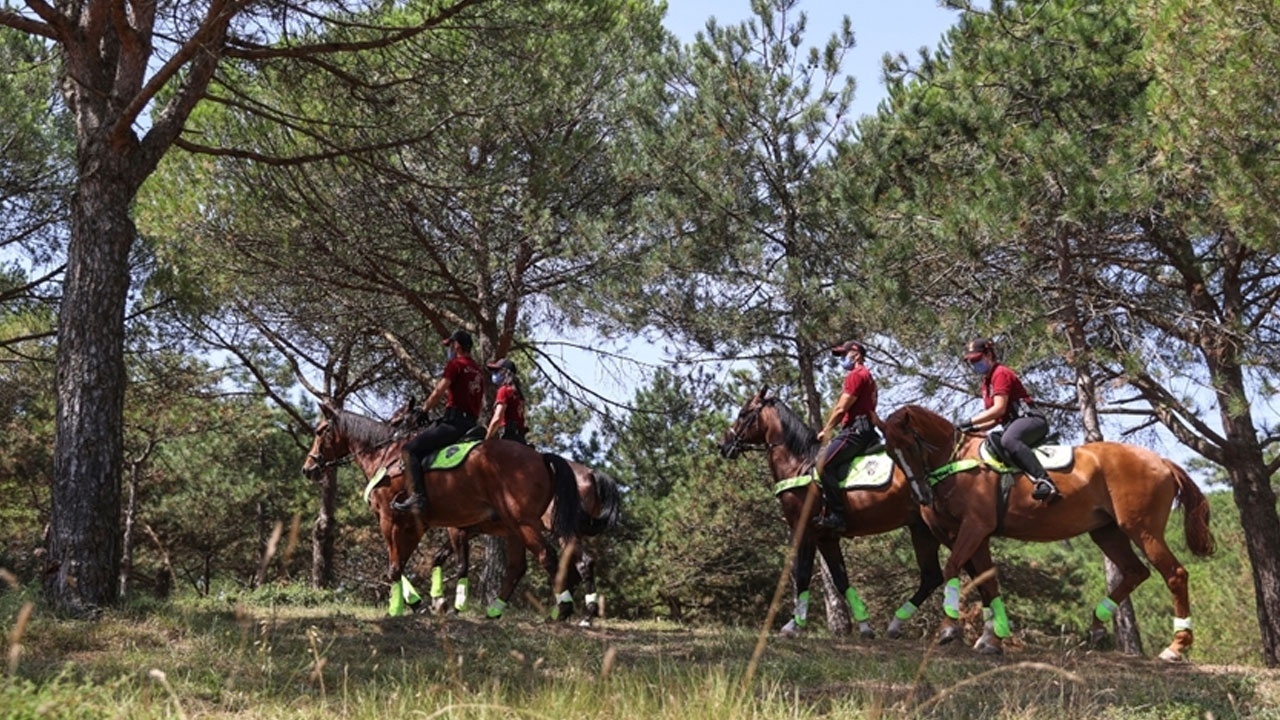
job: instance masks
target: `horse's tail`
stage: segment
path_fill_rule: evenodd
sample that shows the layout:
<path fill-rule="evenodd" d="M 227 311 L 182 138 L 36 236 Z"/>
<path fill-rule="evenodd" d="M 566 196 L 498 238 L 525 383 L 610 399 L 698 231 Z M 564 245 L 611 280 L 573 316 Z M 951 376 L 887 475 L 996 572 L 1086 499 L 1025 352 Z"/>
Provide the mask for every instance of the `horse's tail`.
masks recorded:
<path fill-rule="evenodd" d="M 616 480 L 606 472 L 592 469 L 591 474 L 594 491 L 600 507 L 598 515 L 592 516 L 585 512 L 580 512 L 579 532 L 585 536 L 596 536 L 617 526 L 620 518 L 620 495 Z"/>
<path fill-rule="evenodd" d="M 554 508 L 551 529 L 553 535 L 560 540 L 570 540 L 578 535 L 577 523 L 580 512 L 581 502 L 578 492 L 576 476 L 566 460 L 560 456 L 550 453 L 543 453 L 543 458 L 552 479 Z"/>
<path fill-rule="evenodd" d="M 1209 527 L 1210 515 L 1210 508 L 1207 500 L 1199 488 L 1182 467 L 1166 458 L 1164 462 L 1174 476 L 1177 488 L 1177 501 L 1183 506 L 1185 536 L 1188 547 L 1193 554 L 1199 557 L 1207 557 L 1214 552 L 1216 544 Z"/>

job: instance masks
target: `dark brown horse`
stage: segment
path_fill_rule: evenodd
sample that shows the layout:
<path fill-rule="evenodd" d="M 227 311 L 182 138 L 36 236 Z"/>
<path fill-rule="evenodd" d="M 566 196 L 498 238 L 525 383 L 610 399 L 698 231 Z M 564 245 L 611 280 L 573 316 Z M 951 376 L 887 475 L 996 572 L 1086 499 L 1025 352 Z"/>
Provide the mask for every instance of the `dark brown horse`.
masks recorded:
<path fill-rule="evenodd" d="M 817 531 L 809 526 L 820 505 L 806 497 L 819 492 L 811 474 L 820 444 L 816 433 L 783 402 L 769 395 L 765 385 L 743 405 L 719 448 L 722 456 L 731 459 L 748 450 L 764 450 L 776 484 L 774 488 L 793 539 L 802 532 L 792 573 L 796 594 L 796 614 L 781 631 L 788 636 L 798 634 L 804 626 L 815 554 L 821 552 L 838 590 L 847 598 L 863 637 L 874 637 L 867 609 L 849 580 L 839 545 L 839 536 Z M 939 556 L 939 540 L 922 521 L 917 503 L 902 472 L 894 469 L 887 484 L 874 489 L 850 488 L 844 494 L 847 529 L 843 537 L 876 536 L 905 526 L 909 529 L 920 573 L 920 586 L 910 600 L 897 610 L 887 632 L 892 639 L 900 636 L 902 622 L 910 618 L 929 595 L 943 582 Z M 981 589 L 987 604 L 1003 616 L 1003 604 L 995 594 L 995 583 L 983 583 Z M 1000 652 L 998 641 L 987 633 L 975 647 L 984 652 Z M 800 478 L 800 482 L 779 482 L 791 478 Z M 1000 627 L 1008 624 L 1001 616 Z"/>
<path fill-rule="evenodd" d="M 567 461 L 575 476 L 580 502 L 580 508 L 577 525 L 578 535 L 583 538 L 599 535 L 617 526 L 620 515 L 620 497 L 617 484 L 613 477 L 602 471 L 594 470 L 580 463 Z M 454 609 L 461 611 L 466 606 L 469 583 L 469 542 L 472 532 L 459 528 L 448 528 L 448 543 L 442 544 L 433 556 L 432 563 L 430 596 L 433 608 L 438 612 L 445 609 L 443 581 L 443 565 L 453 556 L 457 562 L 457 578 Z M 595 560 L 581 542 L 570 548 L 561 548 L 570 551 L 584 586 L 586 611 L 578 625 L 588 627 L 599 614 L 600 607 L 594 579 Z M 543 516 L 544 527 L 550 530 L 555 508 L 554 501 Z"/>
<path fill-rule="evenodd" d="M 1132 549 L 1135 543 L 1165 580 L 1174 601 L 1174 641 L 1159 655 L 1163 660 L 1181 660 L 1193 641 L 1186 571 L 1164 541 L 1165 528 L 1175 499 L 1183 505 L 1186 540 L 1193 555 L 1208 556 L 1215 545 L 1209 529 L 1209 507 L 1202 493 L 1180 466 L 1146 449 L 1114 442 L 1089 443 L 1075 448 L 1070 466 L 1049 472 L 1063 498 L 1048 505 L 1031 499 L 1031 484 L 1020 475 L 1004 500 L 1000 496 L 999 474 L 986 465 L 974 462 L 985 436 L 961 433 L 943 417 L 918 405 L 907 405 L 888 416 L 882 427 L 890 453 L 926 501 L 925 519 L 955 539 L 945 571 L 949 604 L 961 565 L 993 535 L 1038 542 L 1060 541 L 1086 532 L 1122 572 L 1122 581 L 1094 610 L 1090 635 L 1095 641 L 1106 634 L 1105 624 L 1117 607 L 1151 573 Z"/>
<path fill-rule="evenodd" d="M 566 461 L 553 455 L 549 459 L 526 445 L 506 440 L 487 440 L 476 447 L 458 468 L 430 471 L 425 474 L 428 502 L 424 515 L 392 511 L 389 503 L 406 490 L 406 479 L 400 466 L 401 448 L 411 437 L 393 425 L 322 404 L 323 420 L 316 429 L 314 441 L 302 470 L 311 478 L 323 469 L 351 458 L 370 480 L 365 496 L 378 519 L 389 552 L 388 580 L 392 583 L 390 609 L 392 615 L 403 614 L 405 599 L 412 601 L 417 595 L 402 575 L 405 564 L 417 547 L 427 527 L 463 527 L 469 531 L 500 536 L 507 540 L 507 564 L 503 585 L 488 613 L 492 617 L 500 616 L 527 567 L 525 549 L 531 551 L 550 576 L 561 616 L 568 616 L 573 604 L 563 605 L 577 579 L 573 571 L 560 578 L 555 549 L 544 535 L 543 516 L 554 499 L 555 509 L 551 524 L 552 535 L 563 544 L 577 544 L 577 524 L 580 505 L 576 480 Z"/>

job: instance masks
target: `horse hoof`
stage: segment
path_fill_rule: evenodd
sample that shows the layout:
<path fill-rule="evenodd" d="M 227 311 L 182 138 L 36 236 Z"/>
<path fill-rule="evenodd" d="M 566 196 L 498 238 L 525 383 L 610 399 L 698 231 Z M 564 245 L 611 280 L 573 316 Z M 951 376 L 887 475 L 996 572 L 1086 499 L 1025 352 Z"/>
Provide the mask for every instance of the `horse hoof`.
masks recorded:
<path fill-rule="evenodd" d="M 896 616 L 891 622 L 888 628 L 887 635 L 891 639 L 900 639 L 902 636 L 902 623 Z"/>
<path fill-rule="evenodd" d="M 1108 633 L 1104 627 L 1092 627 L 1089 632 L 1088 636 L 1088 640 L 1091 645 L 1097 645 L 1103 642 L 1106 638 Z"/>
<path fill-rule="evenodd" d="M 873 640 L 876 638 L 876 634 L 873 629 L 868 627 L 860 629 L 860 635 L 862 639 L 867 640 Z"/>
<path fill-rule="evenodd" d="M 982 655 L 1003 655 L 1003 648 L 998 645 L 983 643 L 978 649 L 978 653 Z"/>
<path fill-rule="evenodd" d="M 1159 658 L 1160 660 L 1173 663 L 1181 662 L 1185 660 L 1185 657 L 1180 653 L 1170 648 L 1166 648 L 1160 653 Z"/>
<path fill-rule="evenodd" d="M 433 599 L 431 606 L 434 613 L 439 614 L 444 614 L 447 606 L 446 602 L 442 597 L 437 599 Z"/>
<path fill-rule="evenodd" d="M 562 602 L 557 604 L 557 607 L 552 612 L 551 619 L 559 621 L 565 621 L 573 614 L 574 606 L 572 602 Z"/>
<path fill-rule="evenodd" d="M 992 644 L 992 639 L 994 636 L 988 631 L 984 631 L 983 635 L 978 638 L 973 645 L 973 649 L 981 652 L 983 648 Z"/>
<path fill-rule="evenodd" d="M 802 634 L 802 630 L 793 618 L 779 631 L 783 637 L 792 638 L 798 637 Z"/>
<path fill-rule="evenodd" d="M 579 621 L 578 620 L 577 626 L 583 628 L 588 628 L 592 627 L 592 619 L 589 617 L 585 617 Z"/>
<path fill-rule="evenodd" d="M 962 637 L 962 631 L 960 627 L 956 625 L 948 625 L 942 629 L 939 639 L 939 644 L 944 645 L 949 643 Z"/>

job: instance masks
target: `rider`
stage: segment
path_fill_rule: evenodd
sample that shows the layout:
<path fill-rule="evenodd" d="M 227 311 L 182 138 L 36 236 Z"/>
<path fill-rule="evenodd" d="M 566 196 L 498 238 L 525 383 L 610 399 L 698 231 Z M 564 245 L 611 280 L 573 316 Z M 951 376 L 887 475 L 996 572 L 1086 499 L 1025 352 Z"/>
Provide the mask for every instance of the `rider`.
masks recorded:
<path fill-rule="evenodd" d="M 843 492 L 840 485 L 852 460 L 880 440 L 873 423 L 878 397 L 877 385 L 865 365 L 865 348 L 860 342 L 851 340 L 832 348 L 832 354 L 842 356 L 841 365 L 847 372 L 842 387 L 842 391 L 818 436 L 819 442 L 830 438 L 822 457 L 820 478 L 824 496 L 825 514 L 814 519 L 816 527 L 842 534 L 845 529 Z M 838 421 L 841 429 L 832 437 L 832 432 Z"/>
<path fill-rule="evenodd" d="M 1047 421 L 1041 412 L 1035 409 L 1034 401 L 1015 372 L 997 360 L 994 343 L 990 339 L 980 338 L 970 341 L 966 347 L 964 357 L 974 372 L 982 376 L 980 390 L 985 410 L 958 424 L 958 429 L 965 432 L 990 428 L 998 424 L 1005 428 L 999 441 L 1007 456 L 1013 458 L 1033 482 L 1032 497 L 1039 501 L 1048 501 L 1060 497 L 1058 490 L 1042 466 L 1031 447 L 1042 440 L 1049 432 Z"/>
<path fill-rule="evenodd" d="M 448 360 L 441 378 L 422 406 L 423 411 L 427 413 L 444 399 L 445 409 L 442 418 L 425 429 L 403 447 L 402 460 L 411 480 L 413 492 L 409 496 L 391 503 L 392 509 L 400 512 L 425 511 L 426 494 L 423 476 L 422 461 L 434 451 L 451 444 L 476 425 L 483 400 L 483 382 L 481 370 L 470 354 L 473 344 L 471 335 L 464 330 L 458 329 L 442 342 L 448 347 Z"/>
<path fill-rule="evenodd" d="M 510 359 L 502 358 L 486 364 L 491 373 L 490 379 L 497 389 L 492 416 L 488 425 L 486 439 L 497 438 L 512 440 L 527 444 L 526 436 L 528 431 L 525 418 L 525 403 L 518 379 L 516 365 Z"/>

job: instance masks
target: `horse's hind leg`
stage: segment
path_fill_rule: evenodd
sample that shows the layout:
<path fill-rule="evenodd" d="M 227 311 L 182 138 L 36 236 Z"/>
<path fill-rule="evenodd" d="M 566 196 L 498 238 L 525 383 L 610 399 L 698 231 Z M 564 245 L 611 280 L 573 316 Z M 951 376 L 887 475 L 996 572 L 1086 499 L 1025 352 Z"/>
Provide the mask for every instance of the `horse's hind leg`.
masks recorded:
<path fill-rule="evenodd" d="M 1134 589 L 1149 577 L 1150 571 L 1136 554 L 1128 536 L 1114 523 L 1090 532 L 1090 537 L 1109 559 L 1116 565 L 1121 574 L 1120 581 L 1094 609 L 1092 622 L 1089 634 L 1089 642 L 1097 644 L 1107 635 L 1107 623 L 1111 621 L 1119 605 L 1127 599 Z"/>
<path fill-rule="evenodd" d="M 583 588 L 586 594 L 584 600 L 586 606 L 584 618 L 577 623 L 583 627 L 590 627 L 594 618 L 600 615 L 599 597 L 596 593 L 594 574 L 594 557 L 580 545 L 576 554 L 576 567 L 583 584 Z"/>
<path fill-rule="evenodd" d="M 1164 578 L 1173 598 L 1174 610 L 1174 638 L 1171 644 L 1159 654 L 1160 659 L 1168 661 L 1181 661 L 1193 642 L 1188 591 L 1188 575 L 1185 569 L 1170 550 L 1161 532 L 1146 528 L 1130 534 L 1131 539 L 1135 533 L 1139 536 L 1135 539 L 1154 568 Z"/>
<path fill-rule="evenodd" d="M 486 610 L 486 617 L 493 619 L 500 618 L 505 611 L 516 586 L 523 577 L 527 568 L 527 561 L 525 555 L 525 542 L 520 536 L 513 534 L 505 535 L 506 543 L 506 557 L 507 563 L 503 583 L 498 595 Z"/>

